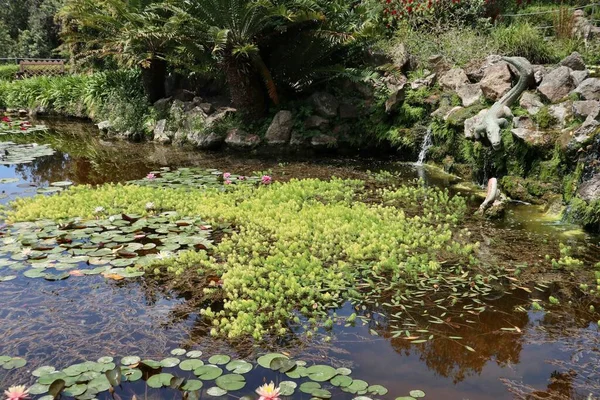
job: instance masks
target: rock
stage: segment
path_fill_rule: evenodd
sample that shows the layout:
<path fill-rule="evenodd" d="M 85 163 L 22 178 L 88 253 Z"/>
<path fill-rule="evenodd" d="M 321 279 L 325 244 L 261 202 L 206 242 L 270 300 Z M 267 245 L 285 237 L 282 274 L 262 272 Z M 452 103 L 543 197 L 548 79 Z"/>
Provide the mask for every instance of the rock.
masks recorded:
<path fill-rule="evenodd" d="M 112 125 L 111 121 L 107 120 L 103 121 L 102 121 L 97 124 L 98 129 L 104 133 L 108 133 L 112 127 Z"/>
<path fill-rule="evenodd" d="M 600 100 L 600 79 L 596 78 L 588 78 L 581 83 L 574 91 L 582 96 L 584 100 Z"/>
<path fill-rule="evenodd" d="M 416 90 L 422 87 L 432 87 L 435 83 L 437 76 L 436 72 L 432 74 L 428 75 L 424 78 L 421 78 L 417 79 L 410 84 L 412 90 Z"/>
<path fill-rule="evenodd" d="M 391 48 L 389 52 L 392 56 L 394 66 L 401 70 L 405 70 L 409 68 L 411 59 L 410 53 L 406 47 L 403 43 L 399 43 Z M 383 65 L 382 63 L 377 65 Z"/>
<path fill-rule="evenodd" d="M 586 201 L 591 201 L 600 199 L 600 174 L 594 174 L 590 179 L 580 184 L 578 191 L 578 194 L 580 198 Z"/>
<path fill-rule="evenodd" d="M 576 87 L 574 79 L 571 75 L 571 68 L 562 65 L 545 76 L 538 88 L 538 90 L 545 99 L 550 102 L 557 102 L 565 97 Z"/>
<path fill-rule="evenodd" d="M 485 70 L 483 79 L 481 80 L 480 85 L 482 91 L 487 100 L 496 101 L 498 100 L 511 89 L 512 85 L 511 75 L 507 62 L 500 62 L 490 66 Z"/>
<path fill-rule="evenodd" d="M 471 82 L 477 82 L 481 81 L 484 77 L 485 71 L 490 67 L 502 61 L 502 57 L 499 55 L 490 55 L 482 62 L 479 60 L 474 60 L 467 64 L 464 69 L 467 76 Z"/>
<path fill-rule="evenodd" d="M 198 106 L 186 112 L 182 123 L 183 124 L 179 125 L 189 132 L 198 131 L 203 130 L 207 124 L 206 123 L 208 117 L 204 111 Z"/>
<path fill-rule="evenodd" d="M 290 143 L 291 146 L 301 146 L 305 145 L 308 141 L 308 140 L 305 136 L 298 132 L 294 131 L 291 136 Z"/>
<path fill-rule="evenodd" d="M 459 87 L 469 83 L 469 79 L 463 69 L 459 68 L 453 68 L 446 72 L 441 75 L 439 79 L 439 83 L 443 89 L 450 90 L 455 90 Z"/>
<path fill-rule="evenodd" d="M 464 109 L 464 108 L 460 106 L 456 106 L 452 108 L 447 112 L 442 115 L 442 119 L 445 121 L 447 121 L 450 116 L 454 113 Z"/>
<path fill-rule="evenodd" d="M 227 134 L 225 141 L 226 144 L 234 148 L 243 149 L 254 148 L 259 144 L 261 140 L 259 136 L 254 134 L 250 134 L 243 130 L 238 128 L 232 128 Z"/>
<path fill-rule="evenodd" d="M 171 137 L 165 132 L 166 128 L 167 120 L 165 119 L 160 119 L 156 124 L 153 131 L 154 137 L 154 141 L 155 141 L 162 144 L 169 144 L 171 141 Z"/>
<path fill-rule="evenodd" d="M 326 118 L 331 118 L 336 117 L 339 105 L 338 100 L 332 95 L 328 93 L 324 92 L 316 92 L 311 96 L 311 100 L 314 106 L 317 113 Z"/>
<path fill-rule="evenodd" d="M 309 117 L 305 120 L 304 125 L 306 129 L 322 129 L 328 126 L 329 122 L 330 121 L 326 119 L 317 115 L 314 115 Z"/>
<path fill-rule="evenodd" d="M 276 114 L 271 123 L 266 133 L 265 138 L 268 144 L 284 144 L 288 143 L 291 137 L 291 133 L 293 126 L 293 116 L 291 112 L 286 110 L 281 110 Z"/>
<path fill-rule="evenodd" d="M 523 117 L 514 117 L 513 123 L 515 127 L 511 131 L 516 137 L 522 140 L 532 146 L 544 146 L 548 144 L 552 139 L 538 130 L 536 124 L 527 116 Z"/>
<path fill-rule="evenodd" d="M 534 72 L 534 76 L 535 86 L 540 85 L 548 71 L 547 70 L 545 66 L 541 65 L 535 65 L 533 66 Z"/>
<path fill-rule="evenodd" d="M 362 82 L 358 82 L 354 84 L 354 86 L 357 92 L 361 94 L 363 98 L 368 99 L 372 98 L 374 95 L 374 90 L 372 86 L 368 84 Z"/>
<path fill-rule="evenodd" d="M 365 53 L 365 60 L 369 65 L 376 66 L 391 64 L 396 61 L 396 48 L 400 47 L 404 50 L 404 45 L 401 43 L 391 50 L 392 55 L 390 56 L 387 52 L 380 49 L 379 48 L 369 47 Z M 408 62 L 408 54 L 406 51 L 407 62 Z"/>
<path fill-rule="evenodd" d="M 47 111 L 46 107 L 39 105 L 29 111 L 29 116 L 41 116 L 47 114 Z"/>
<path fill-rule="evenodd" d="M 600 100 L 587 100 L 585 101 L 573 101 L 573 113 L 575 117 L 583 119 L 589 118 L 598 120 L 600 116 Z"/>
<path fill-rule="evenodd" d="M 313 147 L 320 148 L 332 148 L 337 147 L 337 138 L 333 136 L 324 134 L 320 134 L 315 136 L 311 139 L 311 144 Z"/>
<path fill-rule="evenodd" d="M 564 153 L 565 151 L 569 157 L 574 157 L 577 153 L 577 151 L 587 144 L 600 129 L 600 122 L 599 122 L 588 117 L 580 127 L 573 131 L 564 132 L 560 139 L 561 147 Z"/>
<path fill-rule="evenodd" d="M 212 114 L 206 118 L 205 122 L 205 126 L 207 127 L 211 127 L 228 117 L 235 113 L 237 109 L 229 107 L 228 107 L 224 107 L 218 109 Z"/>
<path fill-rule="evenodd" d="M 382 79 L 382 81 L 385 85 L 388 91 L 392 93 L 404 87 L 408 81 L 407 77 L 401 74 L 386 74 Z"/>
<path fill-rule="evenodd" d="M 357 107 L 353 104 L 349 103 L 341 103 L 339 109 L 339 115 L 341 119 L 355 119 L 359 117 L 359 111 Z"/>
<path fill-rule="evenodd" d="M 581 71 L 586 69 L 586 66 L 584 61 L 581 55 L 577 52 L 572 52 L 571 54 L 561 61 L 560 61 L 559 65 L 568 67 L 575 71 Z"/>
<path fill-rule="evenodd" d="M 213 104 L 205 102 L 204 103 L 200 102 L 202 103 L 198 103 L 198 107 L 206 114 L 208 115 L 212 113 L 214 110 Z"/>
<path fill-rule="evenodd" d="M 155 110 L 160 114 L 158 115 L 167 115 L 165 114 L 169 112 L 171 105 L 172 98 L 170 97 L 166 98 L 164 98 L 159 100 L 155 102 L 153 106 Z"/>
<path fill-rule="evenodd" d="M 208 134 L 196 132 L 188 134 L 187 138 L 188 142 L 198 149 L 207 150 L 214 150 L 220 148 L 224 144 L 225 140 L 224 136 L 216 133 L 212 132 Z"/>
<path fill-rule="evenodd" d="M 472 117 L 465 120 L 464 123 L 464 128 L 465 138 L 472 140 L 475 140 L 475 127 L 480 124 L 484 117 L 488 109 L 483 109 L 476 115 Z"/>
<path fill-rule="evenodd" d="M 544 105 L 538 95 L 531 92 L 527 91 L 522 94 L 519 103 L 519 105 L 526 110 L 527 110 L 530 115 L 536 115 L 539 111 Z"/>
<path fill-rule="evenodd" d="M 571 72 L 571 74 L 575 82 L 576 86 L 578 86 L 590 76 L 590 72 L 586 69 L 587 70 L 575 71 Z"/>
<path fill-rule="evenodd" d="M 460 86 L 456 91 L 458 95 L 461 99 L 464 107 L 468 107 L 478 102 L 483 94 L 483 93 L 478 83 L 470 84 L 471 83 Z"/>
<path fill-rule="evenodd" d="M 385 103 L 385 112 L 389 114 L 393 112 L 398 104 L 404 101 L 405 97 L 405 92 L 406 84 L 404 83 L 391 93 L 391 94 L 388 98 Z"/>
<path fill-rule="evenodd" d="M 432 70 L 437 74 L 439 74 L 449 70 L 450 68 L 446 62 L 444 61 L 443 56 L 438 54 L 439 55 L 434 55 L 429 57 L 428 62 L 429 65 Z"/>
<path fill-rule="evenodd" d="M 560 103 L 551 105 L 548 108 L 549 113 L 556 118 L 559 127 L 563 127 L 572 119 L 573 115 L 573 110 L 572 101 Z"/>
<path fill-rule="evenodd" d="M 178 100 L 185 103 L 186 102 L 193 102 L 194 98 L 196 97 L 194 92 L 184 89 L 183 89 L 179 91 L 174 95 L 175 100 Z"/>

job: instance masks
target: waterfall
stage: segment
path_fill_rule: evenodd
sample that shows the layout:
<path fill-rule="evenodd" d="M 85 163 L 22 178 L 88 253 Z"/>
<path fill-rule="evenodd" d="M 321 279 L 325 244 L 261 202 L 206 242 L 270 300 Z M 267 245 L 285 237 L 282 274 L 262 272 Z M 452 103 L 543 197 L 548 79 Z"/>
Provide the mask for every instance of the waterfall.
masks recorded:
<path fill-rule="evenodd" d="M 427 152 L 428 150 L 432 145 L 433 144 L 432 139 L 432 129 L 430 125 L 427 130 L 426 134 L 422 143 L 421 149 L 416 164 L 418 166 L 422 166 L 426 159 Z"/>

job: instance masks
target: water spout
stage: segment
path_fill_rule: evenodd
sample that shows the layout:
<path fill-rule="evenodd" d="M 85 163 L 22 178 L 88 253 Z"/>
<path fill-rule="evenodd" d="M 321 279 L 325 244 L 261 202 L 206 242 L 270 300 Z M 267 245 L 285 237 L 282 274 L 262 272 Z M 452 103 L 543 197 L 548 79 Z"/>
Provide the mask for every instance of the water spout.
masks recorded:
<path fill-rule="evenodd" d="M 416 164 L 418 166 L 422 166 L 426 160 L 427 152 L 432 145 L 433 145 L 432 138 L 432 129 L 430 125 L 427 130 L 426 134 L 422 143 L 421 149 Z"/>

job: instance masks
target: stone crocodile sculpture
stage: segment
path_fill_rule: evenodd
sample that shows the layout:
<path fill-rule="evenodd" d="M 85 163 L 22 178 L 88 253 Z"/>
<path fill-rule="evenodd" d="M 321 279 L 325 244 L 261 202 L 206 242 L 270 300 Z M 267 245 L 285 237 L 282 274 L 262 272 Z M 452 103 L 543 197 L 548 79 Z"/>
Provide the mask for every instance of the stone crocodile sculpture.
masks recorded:
<path fill-rule="evenodd" d="M 480 139 L 486 136 L 495 151 L 501 147 L 501 129 L 507 127 L 509 118 L 513 117 L 510 107 L 530 85 L 534 78 L 534 73 L 532 65 L 525 58 L 519 57 L 502 57 L 503 60 L 515 67 L 519 75 L 519 79 L 516 85 L 512 88 L 485 113 L 480 123 L 475 127 L 474 138 Z"/>

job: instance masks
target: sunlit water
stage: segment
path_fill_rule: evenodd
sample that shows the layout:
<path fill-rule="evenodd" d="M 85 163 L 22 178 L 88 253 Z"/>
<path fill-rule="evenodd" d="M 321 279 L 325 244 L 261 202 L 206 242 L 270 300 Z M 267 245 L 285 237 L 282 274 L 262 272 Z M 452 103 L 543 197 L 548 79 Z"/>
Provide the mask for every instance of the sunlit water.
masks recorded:
<path fill-rule="evenodd" d="M 0 353 L 28 358 L 26 371 L 0 371 L 1 387 L 16 383 L 31 383 L 30 371 L 41 365 L 54 365 L 61 368 L 76 362 L 108 355 L 121 356 L 132 354 L 159 359 L 167 356 L 172 348 L 202 349 L 208 354 L 219 352 L 250 358 L 265 350 L 284 350 L 299 358 L 352 368 L 355 377 L 386 386 L 391 392 L 382 398 L 393 398 L 407 394 L 411 389 L 422 389 L 431 399 L 509 399 L 538 389 L 537 398 L 586 398 L 588 394 L 600 397 L 594 368 L 588 365 L 598 360 L 597 314 L 566 315 L 531 311 L 531 299 L 546 297 L 558 288 L 549 285 L 545 289 L 512 290 L 487 300 L 488 310 L 472 317 L 474 324 L 448 322 L 436 328 L 450 336 L 461 336 L 460 341 L 437 337 L 427 343 L 413 344 L 401 337 L 393 338 L 391 322 L 381 318 L 377 306 L 357 311 L 369 320 L 347 327 L 337 324 L 331 333 L 320 332 L 312 342 L 291 336 L 266 348 L 255 348 L 245 343 L 227 343 L 210 338 L 197 310 L 188 306 L 185 298 L 146 279 L 116 282 L 90 276 L 57 282 L 22 278 L 0 284 Z M 37 189 L 56 181 L 70 180 L 77 184 L 96 184 L 137 179 L 160 167 L 199 166 L 246 174 L 266 170 L 279 180 L 309 177 L 327 179 L 331 177 L 365 178 L 367 170 L 378 171 L 382 169 L 396 173 L 400 182 L 421 177 L 429 184 L 451 187 L 457 179 L 433 171 L 387 160 L 324 159 L 308 160 L 264 159 L 231 155 L 200 153 L 178 148 L 141 144 L 103 142 L 85 132 L 90 127 L 72 123 L 57 127 L 56 137 L 45 140 L 58 150 L 54 155 L 38 159 L 30 164 L 0 167 L 0 178 L 19 178 L 19 182 L 1 185 L 3 204 L 18 197 L 35 195 Z M 474 239 L 482 241 L 482 253 L 494 257 L 532 263 L 552 251 L 555 238 L 566 233 L 574 243 L 587 246 L 590 264 L 596 256 L 596 240 L 559 223 L 542 221 L 532 209 L 518 206 L 501 223 L 473 222 Z M 356 311 L 347 303 L 337 314 L 343 316 Z M 331 342 L 324 342 L 324 336 L 331 336 Z M 465 344 L 475 351 L 465 350 Z"/>

